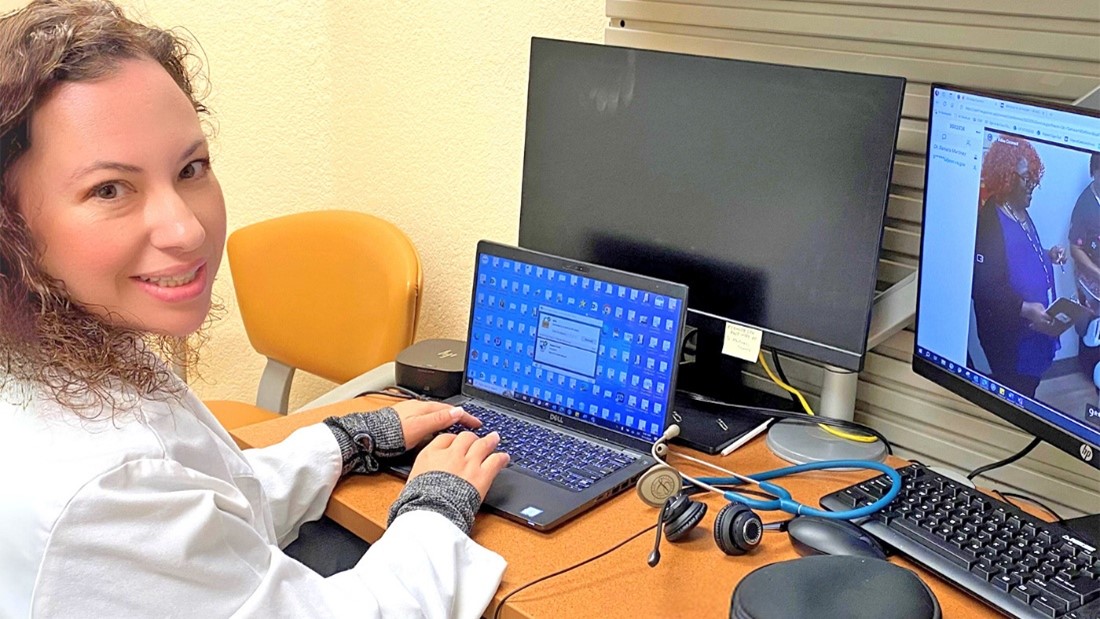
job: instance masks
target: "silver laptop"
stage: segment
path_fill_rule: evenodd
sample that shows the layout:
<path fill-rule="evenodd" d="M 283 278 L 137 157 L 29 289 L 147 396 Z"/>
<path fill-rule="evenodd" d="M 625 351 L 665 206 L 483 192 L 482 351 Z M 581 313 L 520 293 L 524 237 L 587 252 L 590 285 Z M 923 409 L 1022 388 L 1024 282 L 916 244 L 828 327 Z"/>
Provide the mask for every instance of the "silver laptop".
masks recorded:
<path fill-rule="evenodd" d="M 459 404 L 486 424 L 479 435 L 496 429 L 502 436 L 501 450 L 510 453 L 511 463 L 496 479 L 484 503 L 487 508 L 540 530 L 549 530 L 630 486 L 653 463 L 649 448 L 665 429 L 674 393 L 686 307 L 687 286 L 487 241 L 478 244 L 462 392 L 447 402 Z M 396 468 L 407 475 L 409 464 Z"/>

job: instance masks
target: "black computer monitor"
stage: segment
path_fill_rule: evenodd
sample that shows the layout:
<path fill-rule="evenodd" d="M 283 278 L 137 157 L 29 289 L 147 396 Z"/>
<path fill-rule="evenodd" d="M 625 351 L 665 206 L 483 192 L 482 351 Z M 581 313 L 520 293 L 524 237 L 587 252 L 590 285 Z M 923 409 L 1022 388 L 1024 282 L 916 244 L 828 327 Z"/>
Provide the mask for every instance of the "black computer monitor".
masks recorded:
<path fill-rule="evenodd" d="M 863 363 L 894 150 L 905 81 L 898 78 L 536 38 L 532 41 L 519 236 L 521 246 L 685 283 L 690 287 L 689 307 L 694 315 L 761 329 L 763 346 L 847 370 L 858 371 Z"/>
<path fill-rule="evenodd" d="M 847 371 L 861 370 L 866 345 L 884 216 L 905 80 L 898 78 L 534 38 L 531 51 L 519 245 L 689 284 L 689 324 L 696 337 L 685 344 L 691 362 L 679 374 L 677 409 L 682 441 L 709 451 L 741 430 L 725 423 L 760 423 L 743 414 L 715 417 L 730 411 L 689 401 L 688 391 L 760 409 L 789 406 L 789 402 L 741 386 L 741 363 L 726 354 L 725 335 L 737 324 L 760 330 L 762 346 Z M 835 405 L 845 400 L 823 392 L 822 399 Z"/>
<path fill-rule="evenodd" d="M 1089 464 L 1100 469 L 1100 412 L 1097 387 L 1100 383 L 1100 149 L 1100 112 L 949 86 L 932 85 L 913 370 L 923 376 Z"/>

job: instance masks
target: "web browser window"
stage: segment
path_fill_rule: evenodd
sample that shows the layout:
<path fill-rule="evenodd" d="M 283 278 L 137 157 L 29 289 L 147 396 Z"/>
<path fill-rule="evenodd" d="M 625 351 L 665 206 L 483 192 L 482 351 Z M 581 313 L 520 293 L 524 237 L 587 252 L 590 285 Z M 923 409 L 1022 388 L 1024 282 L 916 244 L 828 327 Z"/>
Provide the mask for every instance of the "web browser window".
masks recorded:
<path fill-rule="evenodd" d="M 1100 383 L 1100 216 L 1100 118 L 1082 112 L 938 87 L 932 89 L 926 178 L 916 354 L 1000 398 L 1096 445 L 1100 434 L 1100 412 L 1097 387 Z"/>

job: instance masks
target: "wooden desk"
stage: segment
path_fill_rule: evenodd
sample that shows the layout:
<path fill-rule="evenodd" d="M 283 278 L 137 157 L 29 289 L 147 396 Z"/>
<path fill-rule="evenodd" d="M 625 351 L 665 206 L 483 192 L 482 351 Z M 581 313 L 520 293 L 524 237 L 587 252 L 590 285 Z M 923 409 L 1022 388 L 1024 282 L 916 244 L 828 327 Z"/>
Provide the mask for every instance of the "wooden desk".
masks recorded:
<path fill-rule="evenodd" d="M 785 534 L 769 531 L 757 551 L 744 557 L 728 557 L 719 550 L 711 536 L 711 524 L 724 501 L 711 493 L 702 498 L 710 505 L 704 521 L 683 543 L 662 543 L 662 560 L 655 569 L 645 563 L 655 539 L 652 530 L 604 557 L 533 586 L 509 599 L 502 614 L 503 618 L 622 617 L 727 617 L 732 590 L 739 580 L 757 567 L 798 557 Z M 534 580 L 601 553 L 656 523 L 657 511 L 642 503 L 630 490 L 550 532 L 541 533 L 489 513 L 479 514 L 471 535 L 477 542 L 501 554 L 508 562 L 500 588 L 486 614 L 490 617 L 504 595 Z M 371 476 L 355 476 L 342 481 L 335 490 L 326 514 L 366 541 L 377 541 L 384 529 L 388 508 L 403 487 L 402 479 L 383 473 Z M 379 408 L 392 400 L 377 396 L 340 403 L 235 430 L 232 434 L 245 445 L 259 447 L 279 442 L 294 430 L 332 415 Z M 929 584 L 943 608 L 944 619 L 998 617 L 996 612 L 901 557 L 890 561 L 914 570 Z M 874 472 L 842 473 L 828 471 L 802 474 L 779 481 L 801 502 L 816 505 L 819 496 L 874 476 Z M 740 473 L 758 472 L 788 465 L 770 453 L 761 437 L 729 457 L 713 460 Z M 672 459 L 688 473 L 711 474 L 697 466 Z M 787 519 L 787 513 L 769 512 L 760 515 L 765 522 Z"/>

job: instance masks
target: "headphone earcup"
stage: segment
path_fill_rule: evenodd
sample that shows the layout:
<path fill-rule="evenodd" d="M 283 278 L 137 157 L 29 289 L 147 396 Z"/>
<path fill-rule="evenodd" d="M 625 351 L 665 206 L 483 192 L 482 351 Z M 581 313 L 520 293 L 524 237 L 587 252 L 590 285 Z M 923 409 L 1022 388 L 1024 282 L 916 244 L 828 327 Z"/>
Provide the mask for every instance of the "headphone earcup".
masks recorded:
<path fill-rule="evenodd" d="M 727 555 L 735 556 L 744 554 L 752 550 L 760 543 L 763 532 L 763 525 L 758 515 L 745 505 L 735 502 L 731 502 L 722 508 L 716 518 L 713 531 L 715 540 L 720 549 Z"/>
<path fill-rule="evenodd" d="M 707 504 L 696 501 L 685 495 L 681 494 L 673 498 L 664 515 L 665 538 L 670 542 L 676 542 L 685 537 L 694 527 L 700 523 L 707 511 Z"/>

